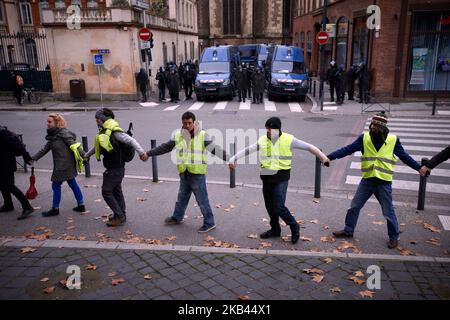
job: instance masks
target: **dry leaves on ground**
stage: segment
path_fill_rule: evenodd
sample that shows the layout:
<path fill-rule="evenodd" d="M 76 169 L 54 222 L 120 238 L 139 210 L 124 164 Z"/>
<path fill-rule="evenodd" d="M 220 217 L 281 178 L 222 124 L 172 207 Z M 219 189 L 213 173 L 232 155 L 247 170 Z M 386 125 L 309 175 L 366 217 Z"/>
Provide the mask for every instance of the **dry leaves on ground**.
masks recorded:
<path fill-rule="evenodd" d="M 271 248 L 272 246 L 272 244 L 267 242 L 260 242 L 260 248 L 264 248 L 263 249 L 267 248 Z"/>
<path fill-rule="evenodd" d="M 98 185 L 84 185 L 84 188 L 99 188 Z"/>
<path fill-rule="evenodd" d="M 314 197 L 313 202 L 319 204 L 320 202 L 320 200 L 316 198 L 315 199 Z"/>
<path fill-rule="evenodd" d="M 365 280 L 363 279 L 361 279 L 355 276 L 351 276 L 349 277 L 348 278 L 348 279 L 354 281 L 354 283 L 359 284 L 357 285 L 361 285 L 365 283 Z"/>
<path fill-rule="evenodd" d="M 383 225 L 386 223 L 383 221 L 372 221 L 372 224 L 379 225 Z"/>
<path fill-rule="evenodd" d="M 170 236 L 166 238 L 168 241 L 172 241 L 176 240 L 177 237 L 174 235 L 172 236 Z"/>
<path fill-rule="evenodd" d="M 335 238 L 331 236 L 326 236 L 328 237 L 321 237 L 320 240 L 322 242 L 332 242 L 332 243 L 336 242 L 336 239 Z"/>
<path fill-rule="evenodd" d="M 440 240 L 439 238 L 432 238 L 428 240 L 425 242 L 433 245 L 438 246 L 440 246 L 441 245 Z"/>
<path fill-rule="evenodd" d="M 28 247 L 24 247 L 26 248 L 23 248 L 19 251 L 22 253 L 31 253 L 36 251 L 36 249 L 34 248 Z"/>
<path fill-rule="evenodd" d="M 151 190 L 147 189 L 143 189 L 143 192 L 149 192 Z"/>
<path fill-rule="evenodd" d="M 152 280 L 152 276 L 148 274 L 144 276 L 144 279 L 147 280 Z"/>
<path fill-rule="evenodd" d="M 85 269 L 88 270 L 96 270 L 97 268 L 98 267 L 94 264 L 88 264 Z"/>
<path fill-rule="evenodd" d="M 55 291 L 55 287 L 53 285 L 52 287 L 48 287 L 43 290 L 44 293 L 47 294 L 51 294 Z"/>
<path fill-rule="evenodd" d="M 363 291 L 359 292 L 360 295 L 362 295 L 360 296 L 364 298 L 365 297 L 373 298 L 373 296 L 375 293 L 375 292 L 368 290 Z"/>
<path fill-rule="evenodd" d="M 308 222 L 315 224 L 316 224 L 320 221 L 316 219 L 312 220 L 311 220 Z"/>
<path fill-rule="evenodd" d="M 333 262 L 332 258 L 326 257 L 328 258 L 324 258 L 323 261 L 328 264 Z"/>
<path fill-rule="evenodd" d="M 240 300 L 248 300 L 251 298 L 247 295 L 242 295 L 237 298 Z"/>
<path fill-rule="evenodd" d="M 248 238 L 253 239 L 257 239 L 258 237 L 259 236 L 255 234 L 251 234 L 247 236 Z"/>
<path fill-rule="evenodd" d="M 308 238 L 308 237 L 301 236 L 300 238 L 302 241 L 306 241 L 311 242 L 312 240 L 312 238 Z"/>
<path fill-rule="evenodd" d="M 315 275 L 312 277 L 312 281 L 315 282 L 320 283 L 324 278 L 324 276 L 320 275 Z"/>
<path fill-rule="evenodd" d="M 101 202 L 103 200 L 99 199 L 95 199 L 94 202 Z"/>
<path fill-rule="evenodd" d="M 108 272 L 108 277 L 113 277 L 117 275 L 119 273 L 115 272 L 110 272 L 109 274 Z"/>
<path fill-rule="evenodd" d="M 329 290 L 333 293 L 340 293 L 343 291 L 338 287 L 333 287 L 335 288 L 332 288 Z"/>
<path fill-rule="evenodd" d="M 144 202 L 148 200 L 145 198 L 138 197 L 135 199 L 139 202 Z"/>
<path fill-rule="evenodd" d="M 429 231 L 440 233 L 441 231 L 440 229 L 435 227 L 432 225 L 427 223 L 423 223 L 423 227 L 426 229 L 431 230 Z"/>
<path fill-rule="evenodd" d="M 411 256 L 416 255 L 413 252 L 407 249 L 401 247 L 397 247 L 397 249 L 400 253 L 401 255 L 406 256 Z"/>
<path fill-rule="evenodd" d="M 324 271 L 318 268 L 309 268 L 307 269 L 303 269 L 302 271 L 308 274 L 312 273 L 315 274 L 324 274 Z"/>
<path fill-rule="evenodd" d="M 410 244 L 416 245 L 418 242 L 417 240 L 412 240 L 411 239 Z"/>
<path fill-rule="evenodd" d="M 364 273 L 363 272 L 358 270 L 359 271 L 354 272 L 354 276 L 359 277 L 364 277 Z"/>
<path fill-rule="evenodd" d="M 205 242 L 213 241 L 215 238 L 211 236 L 206 236 L 204 239 Z"/>
<path fill-rule="evenodd" d="M 40 282 L 48 282 L 50 279 L 47 277 L 45 277 L 41 279 L 40 278 Z"/>
<path fill-rule="evenodd" d="M 111 282 L 112 285 L 115 286 L 120 284 L 126 281 L 122 278 L 115 278 L 117 279 L 112 279 Z"/>

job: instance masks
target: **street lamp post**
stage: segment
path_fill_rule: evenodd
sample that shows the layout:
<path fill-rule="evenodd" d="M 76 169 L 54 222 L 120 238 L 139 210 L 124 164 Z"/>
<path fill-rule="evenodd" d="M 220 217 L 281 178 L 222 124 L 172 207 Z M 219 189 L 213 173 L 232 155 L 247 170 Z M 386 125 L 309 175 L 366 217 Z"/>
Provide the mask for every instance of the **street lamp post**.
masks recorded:
<path fill-rule="evenodd" d="M 320 82 L 319 95 L 320 107 L 320 111 L 323 111 L 324 93 L 324 85 L 326 68 L 325 61 L 325 44 L 321 45 L 320 46 Z M 324 0 L 323 14 L 322 21 L 322 31 L 326 31 L 327 15 L 328 0 Z"/>

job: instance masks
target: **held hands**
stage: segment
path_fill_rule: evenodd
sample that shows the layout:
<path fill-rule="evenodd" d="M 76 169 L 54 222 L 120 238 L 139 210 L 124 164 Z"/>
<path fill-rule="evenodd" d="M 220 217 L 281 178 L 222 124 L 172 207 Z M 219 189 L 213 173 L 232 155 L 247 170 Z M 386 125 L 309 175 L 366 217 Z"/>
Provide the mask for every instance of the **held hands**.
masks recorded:
<path fill-rule="evenodd" d="M 329 158 L 325 158 L 327 159 L 323 161 L 322 164 L 326 167 L 330 167 L 331 160 Z"/>
<path fill-rule="evenodd" d="M 147 153 L 145 153 L 141 155 L 140 158 L 142 161 L 146 162 L 148 160 L 149 156 L 148 157 Z"/>
<path fill-rule="evenodd" d="M 229 162 L 228 165 L 230 170 L 235 170 L 237 165 L 236 162 Z"/>
<path fill-rule="evenodd" d="M 430 175 L 431 169 L 424 165 L 420 168 L 419 173 L 421 176 L 426 177 Z"/>

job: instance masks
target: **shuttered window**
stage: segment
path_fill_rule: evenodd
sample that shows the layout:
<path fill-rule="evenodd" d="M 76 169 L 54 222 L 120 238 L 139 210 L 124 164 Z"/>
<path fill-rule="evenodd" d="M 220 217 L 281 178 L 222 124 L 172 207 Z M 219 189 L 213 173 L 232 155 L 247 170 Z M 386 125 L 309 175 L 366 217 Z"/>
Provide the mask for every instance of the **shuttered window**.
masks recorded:
<path fill-rule="evenodd" d="M 237 34 L 241 34 L 241 0 L 223 0 L 223 33 L 228 35 Z"/>

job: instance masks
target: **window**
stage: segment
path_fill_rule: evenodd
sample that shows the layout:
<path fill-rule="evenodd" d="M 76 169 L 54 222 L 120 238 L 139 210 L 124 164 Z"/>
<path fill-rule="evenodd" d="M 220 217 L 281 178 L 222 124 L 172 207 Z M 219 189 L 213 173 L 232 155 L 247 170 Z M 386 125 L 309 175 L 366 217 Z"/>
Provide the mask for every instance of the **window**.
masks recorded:
<path fill-rule="evenodd" d="M 307 52 L 310 53 L 312 52 L 312 33 L 313 32 L 309 31 L 307 33 Z"/>
<path fill-rule="evenodd" d="M 162 45 L 163 55 L 163 59 L 164 65 L 167 65 L 168 61 L 167 50 L 167 46 L 165 42 L 163 42 Z"/>
<path fill-rule="evenodd" d="M 302 32 L 300 34 L 300 46 L 302 50 L 305 50 L 305 34 L 306 33 Z"/>
<path fill-rule="evenodd" d="M 64 0 L 56 0 L 55 3 L 55 8 L 57 9 L 61 9 L 66 8 L 66 6 Z"/>
<path fill-rule="evenodd" d="M 352 64 L 357 64 L 363 61 L 367 63 L 368 54 L 369 32 L 366 25 L 366 21 L 367 17 L 365 16 L 363 17 L 359 17 L 354 19 L 353 28 L 354 26 L 353 35 L 353 41 L 352 52 L 353 50 L 352 59 Z"/>
<path fill-rule="evenodd" d="M 291 20 L 292 15 L 291 4 L 291 0 L 286 0 L 284 1 L 283 2 L 283 33 L 286 34 L 291 34 Z"/>
<path fill-rule="evenodd" d="M 345 17 L 341 17 L 338 21 L 336 25 L 337 25 L 336 36 L 336 45 L 335 60 L 338 66 L 342 64 L 346 67 L 347 59 L 347 52 L 348 30 L 348 24 L 349 26 L 348 19 Z"/>
<path fill-rule="evenodd" d="M 407 85 L 408 91 L 419 91 L 450 90 L 450 11 L 435 12 L 431 11 L 425 12 L 413 12 L 413 20 L 411 42 L 409 57 L 410 60 L 408 74 L 409 77 Z"/>
<path fill-rule="evenodd" d="M 0 3 L 0 24 L 5 24 L 6 22 L 4 11 L 3 5 L 3 1 L 1 2 Z"/>
<path fill-rule="evenodd" d="M 25 40 L 25 51 L 27 59 L 27 61 L 31 68 L 38 68 L 39 64 L 38 63 L 38 57 L 36 43 L 33 39 L 29 38 Z"/>
<path fill-rule="evenodd" d="M 184 56 L 186 61 L 188 59 L 187 50 L 187 43 L 188 42 L 184 41 Z"/>
<path fill-rule="evenodd" d="M 176 47 L 174 42 L 172 42 L 172 55 L 173 59 L 172 60 L 175 64 L 177 60 L 176 57 L 177 59 L 176 52 Z"/>
<path fill-rule="evenodd" d="M 87 8 L 97 8 L 98 6 L 98 2 L 95 0 L 88 0 L 87 4 Z"/>
<path fill-rule="evenodd" d="M 21 2 L 20 4 L 21 20 L 23 25 L 33 25 L 32 14 L 31 7 L 29 3 L 27 2 Z"/>
<path fill-rule="evenodd" d="M 228 35 L 239 34 L 241 33 L 241 0 L 223 0 L 223 33 Z"/>

